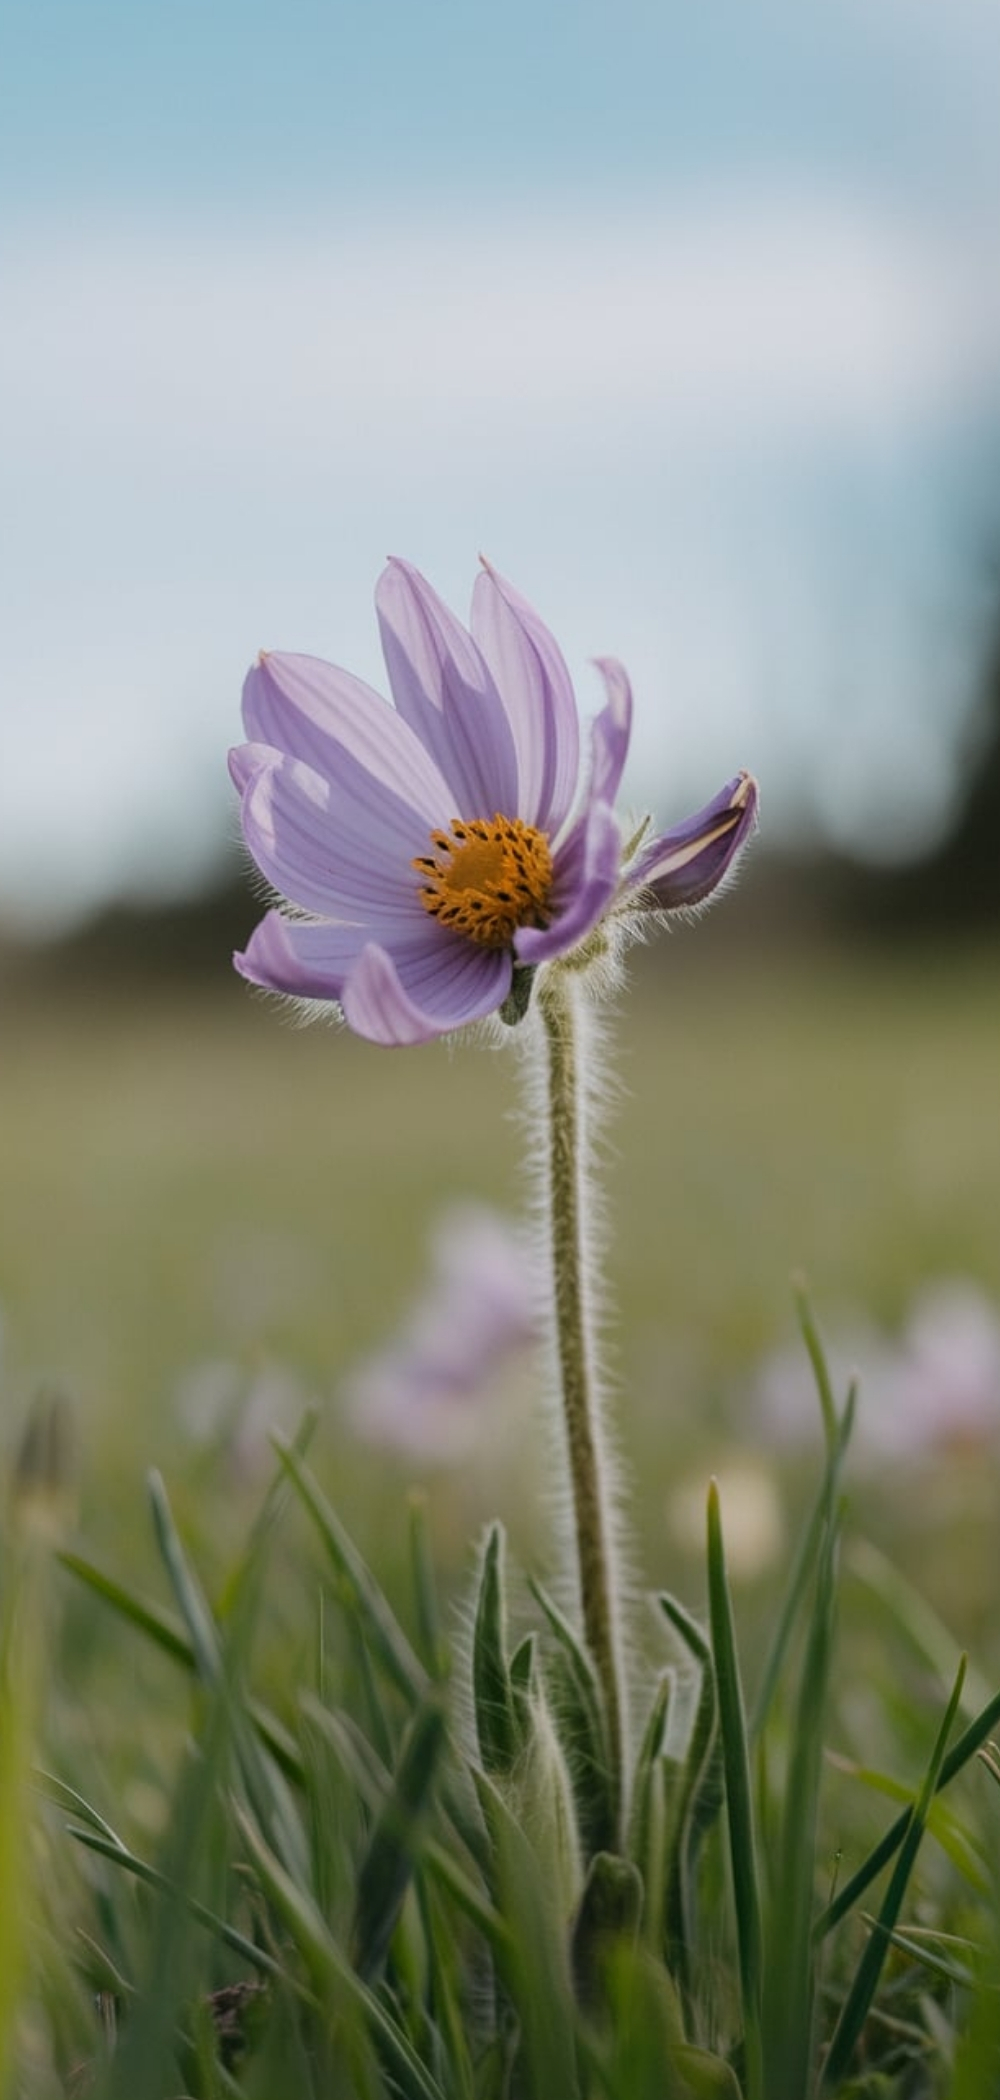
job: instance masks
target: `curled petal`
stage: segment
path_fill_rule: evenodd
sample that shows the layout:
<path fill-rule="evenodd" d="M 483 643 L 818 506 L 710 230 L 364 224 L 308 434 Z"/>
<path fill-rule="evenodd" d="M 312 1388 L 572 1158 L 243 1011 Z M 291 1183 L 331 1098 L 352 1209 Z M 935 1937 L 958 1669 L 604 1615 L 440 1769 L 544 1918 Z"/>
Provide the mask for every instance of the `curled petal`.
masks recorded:
<path fill-rule="evenodd" d="M 702 810 L 647 845 L 626 875 L 625 887 L 650 911 L 667 911 L 697 905 L 711 895 L 731 869 L 737 857 L 756 827 L 759 801 L 757 784 L 751 775 L 741 771 Z"/>
<path fill-rule="evenodd" d="M 508 951 L 490 951 L 451 937 L 410 957 L 395 947 L 393 954 L 377 943 L 367 944 L 345 981 L 340 996 L 345 1020 L 356 1033 L 386 1047 L 400 1047 L 430 1041 L 495 1012 L 505 999 L 512 979 L 512 961 Z"/>
<path fill-rule="evenodd" d="M 553 893 L 554 915 L 546 929 L 525 928 L 516 933 L 514 945 L 519 963 L 537 964 L 566 952 L 584 939 L 607 909 L 618 888 L 621 847 L 620 829 L 611 809 L 599 802 L 588 807 L 555 857 Z"/>
<path fill-rule="evenodd" d="M 245 744 L 231 748 L 228 754 L 228 767 L 231 779 L 241 795 L 245 792 L 256 770 L 269 759 L 273 760 L 274 753 L 254 744 Z"/>
<path fill-rule="evenodd" d="M 278 910 L 271 909 L 255 929 L 245 950 L 234 955 L 235 968 L 251 983 L 290 996 L 313 1000 L 339 1000 L 344 980 L 365 946 L 374 939 L 393 940 L 395 945 L 416 945 L 411 927 L 353 925 L 329 920 L 311 921 L 291 920 Z"/>
<path fill-rule="evenodd" d="M 509 992 L 512 970 L 510 954 L 475 948 L 424 920 L 424 931 L 414 934 L 409 927 L 349 925 L 330 921 L 292 921 L 276 909 L 269 912 L 255 930 L 245 952 L 233 956 L 239 974 L 258 986 L 297 998 L 340 1003 L 350 1028 L 376 1043 L 390 1046 L 430 1041 L 497 1010 Z"/>
<path fill-rule="evenodd" d="M 376 589 L 376 603 L 386 663 L 398 713 L 433 757 L 449 786 L 451 807 L 435 819 L 440 825 L 456 815 L 472 818 L 517 809 L 517 762 L 511 730 L 492 677 L 478 646 L 415 568 L 394 558 L 385 570 Z"/>
<path fill-rule="evenodd" d="M 579 727 L 576 704 L 568 669 L 553 636 L 526 601 L 484 561 L 472 595 L 472 632 L 492 672 L 512 733 L 517 755 L 519 813 L 525 821 L 554 834 L 559 831 L 574 801 L 579 768 Z"/>
<path fill-rule="evenodd" d="M 632 719 L 632 697 L 630 684 L 624 668 L 615 658 L 599 658 L 594 663 L 604 679 L 607 695 L 606 705 L 592 725 L 592 763 L 589 787 L 591 795 L 612 805 L 617 794 L 628 751 Z"/>

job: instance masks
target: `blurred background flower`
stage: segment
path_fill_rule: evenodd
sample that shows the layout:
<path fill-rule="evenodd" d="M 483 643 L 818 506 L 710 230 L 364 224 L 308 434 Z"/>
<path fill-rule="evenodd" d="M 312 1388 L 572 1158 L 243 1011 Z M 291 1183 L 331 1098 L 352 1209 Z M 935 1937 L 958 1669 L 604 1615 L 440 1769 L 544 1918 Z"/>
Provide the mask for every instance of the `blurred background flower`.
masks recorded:
<path fill-rule="evenodd" d="M 406 1457 L 441 1463 L 464 1458 L 476 1443 L 494 1438 L 497 1424 L 489 1418 L 512 1404 L 540 1330 L 538 1290 L 522 1235 L 502 1216 L 479 1205 L 454 1206 L 440 1219 L 431 1237 L 431 1277 L 395 1336 L 384 1347 L 349 1370 L 341 1388 L 341 1400 L 359 1434 Z"/>
<path fill-rule="evenodd" d="M 1000 1306 L 969 1278 L 930 1281 L 915 1296 L 899 1334 L 891 1336 L 863 1323 L 834 1335 L 829 1352 L 841 1400 L 853 1375 L 860 1385 L 854 1451 L 867 1465 L 933 1465 L 949 1453 L 976 1452 L 994 1460 L 1000 1450 Z M 759 1417 L 769 1438 L 776 1444 L 815 1443 L 818 1414 L 806 1354 L 800 1346 L 775 1352 L 762 1367 L 756 1388 Z"/>

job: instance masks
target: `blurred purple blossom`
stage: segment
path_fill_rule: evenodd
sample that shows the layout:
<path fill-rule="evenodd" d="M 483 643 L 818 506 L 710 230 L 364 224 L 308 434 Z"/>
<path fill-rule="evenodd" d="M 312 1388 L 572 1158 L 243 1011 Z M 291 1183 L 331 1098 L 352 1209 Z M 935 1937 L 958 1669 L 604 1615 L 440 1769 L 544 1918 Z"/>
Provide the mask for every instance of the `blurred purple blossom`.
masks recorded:
<path fill-rule="evenodd" d="M 446 1211 L 431 1239 L 432 1273 L 427 1289 L 412 1306 L 395 1340 L 351 1370 L 342 1387 L 342 1399 L 355 1427 L 362 1436 L 412 1457 L 445 1462 L 462 1456 L 481 1432 L 485 1404 L 526 1357 L 540 1332 L 537 1293 L 523 1240 L 506 1218 L 484 1207 L 465 1204 Z"/>
<path fill-rule="evenodd" d="M 740 773 L 695 817 L 641 846 L 625 871 L 614 805 L 629 745 L 632 705 L 628 676 L 613 658 L 597 660 L 607 699 L 591 728 L 589 763 L 582 763 L 576 699 L 558 644 L 529 605 L 485 563 L 476 581 L 468 633 L 412 565 L 393 559 L 377 584 L 376 603 L 394 707 L 352 674 L 311 657 L 263 653 L 244 682 L 243 717 L 248 741 L 230 754 L 245 841 L 263 875 L 291 910 L 271 909 L 234 962 L 249 981 L 305 1000 L 335 1002 L 354 1031 L 386 1046 L 428 1041 L 499 1010 L 511 994 L 515 964 L 529 968 L 574 950 L 612 909 L 630 900 L 634 911 L 683 909 L 703 901 L 722 881 L 756 822 L 756 786 Z"/>
<path fill-rule="evenodd" d="M 173 1397 L 177 1420 L 193 1446 L 216 1453 L 224 1460 L 234 1483 L 254 1482 L 273 1468 L 274 1458 L 271 1436 L 275 1430 L 290 1438 L 314 1398 L 291 1367 L 263 1357 L 251 1373 L 238 1361 L 222 1357 L 203 1359 L 191 1365 L 178 1380 Z"/>
<path fill-rule="evenodd" d="M 902 1332 L 896 1340 L 862 1327 L 836 1337 L 828 1353 L 837 1393 L 844 1394 L 850 1375 L 857 1373 L 860 1387 L 854 1446 L 862 1459 L 920 1464 L 949 1450 L 986 1449 L 1000 1443 L 1000 1307 L 970 1279 L 950 1279 L 928 1284 L 914 1300 Z M 800 1345 L 776 1352 L 763 1366 L 756 1382 L 759 1417 L 769 1438 L 789 1445 L 815 1437 L 818 1411 L 803 1350 Z"/>

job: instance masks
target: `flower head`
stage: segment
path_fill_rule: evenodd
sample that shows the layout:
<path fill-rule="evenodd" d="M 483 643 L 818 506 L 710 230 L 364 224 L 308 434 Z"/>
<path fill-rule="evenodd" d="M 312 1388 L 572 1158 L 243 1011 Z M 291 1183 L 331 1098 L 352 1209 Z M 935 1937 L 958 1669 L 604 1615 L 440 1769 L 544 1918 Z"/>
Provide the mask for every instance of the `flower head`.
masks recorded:
<path fill-rule="evenodd" d="M 264 877 L 295 911 L 269 910 L 235 965 L 251 982 L 304 999 L 336 1002 L 354 1031 L 380 1044 L 428 1041 L 499 1010 L 510 996 L 515 971 L 551 961 L 577 947 L 619 902 L 656 911 L 697 904 L 716 887 L 756 822 L 756 789 L 741 773 L 697 817 L 642 846 L 625 871 L 614 804 L 628 748 L 632 697 L 623 667 L 609 658 L 598 661 L 607 699 L 591 730 L 589 764 L 582 766 L 577 708 L 567 668 L 553 637 L 525 601 L 486 564 L 477 578 L 468 633 L 414 568 L 393 559 L 377 585 L 376 604 L 394 706 L 349 673 L 306 655 L 263 654 L 244 685 L 243 714 L 248 741 L 230 754 L 246 843 Z"/>

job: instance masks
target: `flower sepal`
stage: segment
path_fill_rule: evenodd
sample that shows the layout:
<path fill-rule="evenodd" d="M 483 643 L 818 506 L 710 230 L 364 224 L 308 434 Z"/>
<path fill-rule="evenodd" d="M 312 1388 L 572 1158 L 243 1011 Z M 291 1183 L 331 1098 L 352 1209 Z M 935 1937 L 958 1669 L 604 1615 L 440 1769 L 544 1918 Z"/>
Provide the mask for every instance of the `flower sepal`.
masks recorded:
<path fill-rule="evenodd" d="M 514 1027 L 520 1024 L 526 1016 L 530 1005 L 534 980 L 538 966 L 515 964 L 510 991 L 498 1010 L 498 1017 L 505 1026 Z"/>

